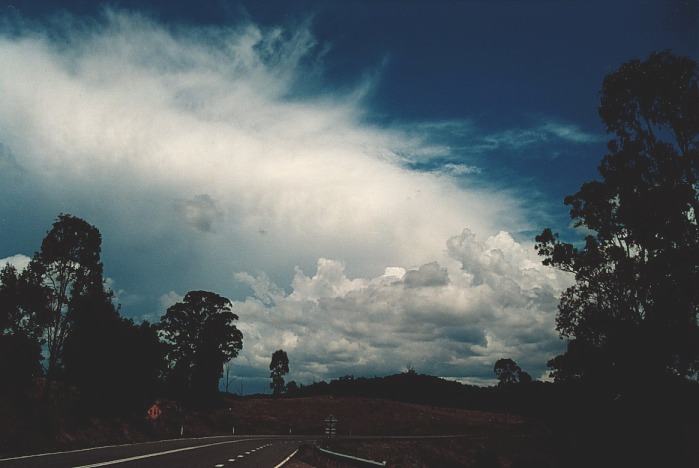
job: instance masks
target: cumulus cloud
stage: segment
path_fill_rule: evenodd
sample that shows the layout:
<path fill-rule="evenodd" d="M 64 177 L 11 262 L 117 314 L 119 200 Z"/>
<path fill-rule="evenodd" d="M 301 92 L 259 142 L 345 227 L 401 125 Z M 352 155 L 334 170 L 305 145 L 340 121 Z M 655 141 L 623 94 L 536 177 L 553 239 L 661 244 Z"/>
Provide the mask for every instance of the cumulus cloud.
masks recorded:
<path fill-rule="evenodd" d="M 183 301 L 184 296 L 179 294 L 174 291 L 170 291 L 163 294 L 159 297 L 160 308 L 163 313 L 171 306 L 179 302 Z"/>
<path fill-rule="evenodd" d="M 164 309 L 182 297 L 176 291 L 209 289 L 235 299 L 246 346 L 237 366 L 238 374 L 263 380 L 272 350 L 285 346 L 292 360 L 292 378 L 303 381 L 346 374 L 378 374 L 400 370 L 410 361 L 420 371 L 458 378 L 488 379 L 495 359 L 509 355 L 535 375 L 559 346 L 552 327 L 557 294 L 565 281 L 539 264 L 530 245 L 518 243 L 507 232 L 529 229 L 528 214 L 513 195 L 482 184 L 457 183 L 443 172 L 415 171 L 405 166 L 409 159 L 451 150 L 404 128 L 386 128 L 366 123 L 366 97 L 376 78 L 358 80 L 355 88 L 345 93 L 298 91 L 303 78 L 323 79 L 318 58 L 326 48 L 315 40 L 307 25 L 267 28 L 248 23 L 227 27 L 165 27 L 147 18 L 108 10 L 100 20 L 83 23 L 75 18 L 45 26 L 15 26 L 10 34 L 0 34 L 0 164 L 16 169 L 0 172 L 0 191 L 11 185 L 15 199 L 38 206 L 33 225 L 49 224 L 42 214 L 65 211 L 84 217 L 102 230 L 106 271 L 120 284 L 120 297 L 150 298 L 152 309 Z M 445 169 L 451 175 L 478 174 L 478 170 L 457 162 Z M 579 138 L 575 132 L 547 129 L 558 137 Z"/>
<path fill-rule="evenodd" d="M 447 269 L 442 267 L 436 262 L 432 262 L 421 266 L 417 269 L 408 271 L 403 277 L 403 281 L 407 287 L 427 287 L 444 285 L 449 281 Z"/>
<path fill-rule="evenodd" d="M 22 254 L 15 254 L 15 255 L 0 259 L 0 269 L 5 267 L 8 264 L 12 265 L 19 271 L 23 271 L 29 264 L 31 259 L 27 256 Z"/>
<path fill-rule="evenodd" d="M 516 243 L 509 234 L 502 232 L 481 240 L 467 230 L 448 240 L 449 266 L 445 268 L 434 262 L 412 269 L 391 266 L 383 275 L 365 278 L 348 276 L 341 261 L 320 258 L 314 273 L 310 276 L 297 269 L 288 293 L 270 283 L 268 278 L 242 274 L 237 277 L 253 289 L 254 294 L 243 301 L 235 302 L 235 308 L 242 317 L 256 317 L 253 322 L 241 321 L 241 327 L 252 346 L 246 347 L 240 359 L 243 367 L 253 368 L 264 364 L 274 350 L 286 343 L 292 365 L 291 379 L 306 381 L 348 374 L 367 375 L 398 372 L 410 362 L 420 371 L 477 383 L 492 382 L 492 365 L 499 357 L 512 357 L 536 377 L 545 376 L 545 361 L 560 349 L 561 342 L 552 328 L 560 290 L 570 283 L 570 277 L 541 266 L 530 244 Z"/>

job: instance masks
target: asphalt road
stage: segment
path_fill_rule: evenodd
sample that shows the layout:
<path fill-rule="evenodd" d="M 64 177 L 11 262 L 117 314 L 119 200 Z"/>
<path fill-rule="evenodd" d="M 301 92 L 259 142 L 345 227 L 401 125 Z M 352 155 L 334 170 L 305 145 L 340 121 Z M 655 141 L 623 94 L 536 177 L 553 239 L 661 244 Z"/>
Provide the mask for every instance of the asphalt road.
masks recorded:
<path fill-rule="evenodd" d="M 0 459 L 0 468 L 13 467 L 60 468 L 64 467 L 95 468 L 105 466 L 138 468 L 145 467 L 192 468 L 275 467 L 293 453 L 302 442 L 312 441 L 313 437 L 289 437 L 259 436 L 241 437 L 226 436 L 198 439 L 183 439 L 106 447 L 6 459 Z"/>

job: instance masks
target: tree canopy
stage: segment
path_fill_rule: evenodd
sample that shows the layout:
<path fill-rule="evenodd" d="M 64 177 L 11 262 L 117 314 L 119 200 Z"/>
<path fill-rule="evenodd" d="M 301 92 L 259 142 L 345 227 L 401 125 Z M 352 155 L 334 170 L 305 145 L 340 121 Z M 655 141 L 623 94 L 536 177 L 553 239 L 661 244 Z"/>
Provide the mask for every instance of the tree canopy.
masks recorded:
<path fill-rule="evenodd" d="M 136 326 L 132 320 L 121 317 L 118 310 L 113 304 L 111 293 L 86 296 L 74 306 L 71 315 L 71 330 L 65 342 L 63 360 L 65 380 L 80 391 L 80 408 L 91 414 L 119 414 L 131 408 L 144 407 L 155 398 L 160 390 L 160 380 L 165 367 L 164 357 L 165 353 L 164 346 L 159 340 L 156 327 L 146 322 Z"/>
<path fill-rule="evenodd" d="M 120 316 L 118 308 L 114 305 L 112 292 L 104 288 L 100 258 L 101 237 L 98 230 L 85 221 L 72 215 L 62 214 L 57 219 L 28 266 L 20 271 L 8 263 L 0 271 L 0 376 L 0 392 L 18 401 L 36 387 L 36 378 L 42 374 L 42 344 L 48 352 L 47 376 L 53 381 L 59 379 L 78 391 L 81 409 L 93 413 L 119 412 L 143 405 L 158 391 L 164 363 L 164 352 L 155 328 L 147 323 L 138 325 Z"/>
<path fill-rule="evenodd" d="M 60 214 L 43 240 L 40 250 L 33 257 L 28 267 L 29 276 L 37 279 L 45 287 L 46 311 L 47 316 L 44 330 L 48 355 L 47 375 L 52 378 L 60 365 L 65 341 L 69 333 L 71 322 L 70 317 L 72 309 L 82 296 L 93 294 L 101 294 L 103 290 L 102 264 L 100 259 L 101 249 L 101 236 L 97 228 L 80 218 L 67 214 Z"/>
<path fill-rule="evenodd" d="M 494 372 L 501 386 L 519 383 L 528 383 L 532 381 L 531 376 L 520 368 L 513 359 L 505 358 L 501 358 L 494 364 Z"/>
<path fill-rule="evenodd" d="M 578 192 L 565 198 L 575 227 L 589 233 L 582 244 L 564 242 L 548 228 L 536 237 L 538 253 L 544 257 L 543 263 L 575 274 L 575 284 L 562 293 L 556 323 L 561 336 L 570 340 L 567 352 L 550 361 L 554 377 L 559 380 L 584 378 L 627 381 L 659 374 L 691 375 L 699 370 L 699 329 L 697 319 L 699 298 L 699 229 L 697 224 L 699 160 L 699 94 L 697 66 L 692 60 L 663 52 L 651 54 L 645 61 L 632 60 L 604 78 L 599 114 L 612 137 L 599 168 L 601 179 L 584 183 Z"/>
<path fill-rule="evenodd" d="M 289 360 L 286 352 L 280 349 L 273 353 L 269 367 L 270 371 L 270 379 L 271 377 L 270 387 L 273 391 L 273 395 L 277 396 L 284 392 L 285 384 L 283 376 L 289 372 Z"/>
<path fill-rule="evenodd" d="M 224 363 L 237 356 L 242 347 L 243 334 L 233 324 L 239 317 L 232 312 L 230 300 L 215 293 L 204 291 L 189 291 L 183 300 L 169 307 L 160 322 L 159 328 L 161 336 L 168 346 L 167 357 L 170 364 L 170 383 L 179 388 L 183 395 L 197 402 L 203 402 L 217 393 Z"/>

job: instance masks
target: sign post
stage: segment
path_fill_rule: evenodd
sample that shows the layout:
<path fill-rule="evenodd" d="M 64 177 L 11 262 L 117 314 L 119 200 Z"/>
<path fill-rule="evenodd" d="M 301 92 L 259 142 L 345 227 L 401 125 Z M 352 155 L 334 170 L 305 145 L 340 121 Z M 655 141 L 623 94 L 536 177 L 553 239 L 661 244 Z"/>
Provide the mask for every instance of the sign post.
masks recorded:
<path fill-rule="evenodd" d="M 333 438 L 336 434 L 336 427 L 338 420 L 335 416 L 331 414 L 324 420 L 325 424 L 325 434 L 327 438 Z"/>

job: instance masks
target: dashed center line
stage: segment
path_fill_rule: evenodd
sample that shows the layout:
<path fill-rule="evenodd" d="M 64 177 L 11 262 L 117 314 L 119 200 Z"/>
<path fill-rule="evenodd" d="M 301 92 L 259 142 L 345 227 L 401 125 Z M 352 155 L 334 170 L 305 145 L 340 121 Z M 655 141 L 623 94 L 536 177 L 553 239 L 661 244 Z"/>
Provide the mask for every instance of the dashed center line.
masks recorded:
<path fill-rule="evenodd" d="M 249 455 L 254 453 L 257 451 L 272 445 L 273 444 L 269 443 L 255 448 L 249 451 L 245 451 L 245 455 Z M 237 458 L 230 458 L 227 460 L 229 463 L 233 463 L 237 461 L 237 459 L 245 458 L 243 454 L 239 455 L 237 455 Z M 217 464 L 213 466 L 215 467 L 213 468 L 222 468 L 225 466 L 222 464 Z"/>
<path fill-rule="evenodd" d="M 196 450 L 219 445 L 240 443 L 246 441 L 244 440 L 236 440 L 219 442 L 185 447 L 153 453 L 148 453 L 143 455 L 139 455 L 126 458 L 111 460 L 87 465 L 83 465 L 74 468 L 94 468 L 117 464 L 121 464 L 127 462 L 160 456 L 187 451 Z"/>

